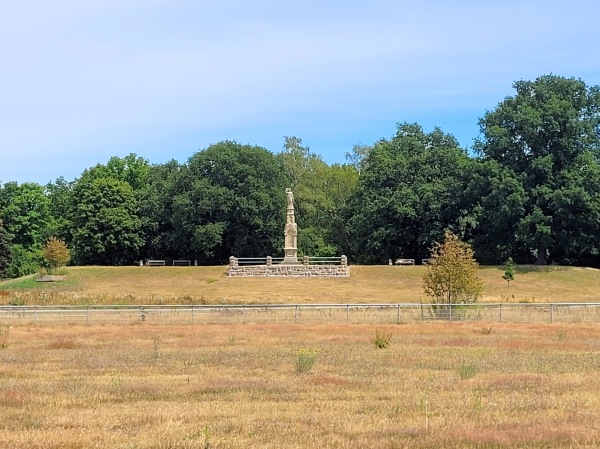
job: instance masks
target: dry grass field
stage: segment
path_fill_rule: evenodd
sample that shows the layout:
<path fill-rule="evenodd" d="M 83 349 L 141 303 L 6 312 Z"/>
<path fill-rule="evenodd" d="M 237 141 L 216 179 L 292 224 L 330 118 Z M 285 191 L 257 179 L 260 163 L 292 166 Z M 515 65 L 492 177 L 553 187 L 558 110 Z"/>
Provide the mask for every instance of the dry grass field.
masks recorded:
<path fill-rule="evenodd" d="M 0 282 L 0 304 L 124 304 L 201 304 L 229 303 L 234 304 L 301 303 L 416 303 L 429 301 L 423 293 L 421 279 L 426 267 L 366 266 L 351 266 L 351 278 L 328 279 L 324 278 L 227 278 L 225 267 L 70 267 L 67 282 L 37 283 L 31 278 Z M 509 290 L 503 278 L 504 267 L 482 267 L 478 272 L 484 283 L 483 302 L 600 302 L 600 270 L 585 268 L 519 266 Z"/>
<path fill-rule="evenodd" d="M 302 448 L 600 448 L 600 327 L 592 325 L 521 325 L 473 323 L 429 323 L 384 326 L 346 325 L 244 325 L 158 326 L 135 323 L 124 326 L 0 326 L 0 447 L 15 449 L 125 448 L 131 449 Z M 299 349 L 318 349 L 314 366 L 303 374 L 295 370 Z M 371 342 L 376 331 L 392 336 L 390 347 L 379 349 Z"/>

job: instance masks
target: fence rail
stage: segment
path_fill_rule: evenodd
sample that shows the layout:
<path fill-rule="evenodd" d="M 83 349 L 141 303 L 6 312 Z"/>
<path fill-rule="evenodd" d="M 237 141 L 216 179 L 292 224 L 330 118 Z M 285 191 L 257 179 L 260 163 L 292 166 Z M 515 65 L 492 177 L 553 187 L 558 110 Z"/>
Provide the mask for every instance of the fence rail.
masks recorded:
<path fill-rule="evenodd" d="M 281 263 L 284 259 L 283 257 L 256 257 L 252 258 L 249 257 L 245 258 L 236 258 L 238 265 L 266 265 L 271 263 L 273 264 L 277 264 Z"/>
<path fill-rule="evenodd" d="M 600 303 L 497 304 L 454 305 L 434 306 L 427 304 L 288 304 L 254 305 L 122 305 L 104 306 L 99 305 L 81 306 L 0 306 L 0 324 L 59 324 L 63 323 L 84 324 L 107 324 L 141 322 L 161 324 L 277 323 L 317 323 L 336 322 L 381 324 L 406 323 L 425 321 L 467 322 L 554 323 L 600 323 Z"/>
<path fill-rule="evenodd" d="M 285 261 L 285 257 L 238 257 L 230 256 L 230 266 L 259 265 L 274 265 L 282 263 Z M 345 256 L 319 257 L 315 256 L 303 256 L 298 258 L 297 259 L 297 264 L 310 265 L 347 265 L 347 257 Z"/>

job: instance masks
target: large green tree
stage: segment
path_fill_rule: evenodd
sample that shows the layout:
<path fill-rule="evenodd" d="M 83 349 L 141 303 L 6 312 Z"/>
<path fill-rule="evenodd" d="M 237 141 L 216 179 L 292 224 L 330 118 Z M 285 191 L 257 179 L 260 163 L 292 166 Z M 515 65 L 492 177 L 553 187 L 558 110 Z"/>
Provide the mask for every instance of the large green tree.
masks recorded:
<path fill-rule="evenodd" d="M 145 183 L 139 194 L 140 204 L 140 215 L 145 242 L 142 252 L 145 257 L 152 258 L 168 258 L 193 257 L 188 252 L 180 253 L 181 237 L 175 229 L 174 224 L 173 208 L 174 200 L 189 188 L 189 183 L 184 181 L 179 182 L 180 178 L 185 177 L 186 167 L 173 160 L 162 164 L 153 165 L 149 167 Z"/>
<path fill-rule="evenodd" d="M 127 182 L 135 192 L 139 191 L 144 187 L 147 180 L 150 169 L 150 165 L 148 160 L 139 156 L 134 153 L 130 153 L 123 157 L 119 157 L 115 156 L 111 157 L 104 167 L 107 173 L 112 177 L 118 180 Z"/>
<path fill-rule="evenodd" d="M 516 94 L 507 98 L 480 120 L 482 138 L 476 142 L 475 148 L 483 160 L 492 160 L 502 165 L 513 180 L 517 180 L 526 194 L 525 203 L 516 207 L 515 245 L 519 247 L 521 256 L 531 256 L 539 264 L 545 264 L 549 260 L 561 263 L 575 263 L 598 256 L 600 246 L 597 237 L 600 233 L 600 171 L 597 164 L 600 159 L 600 90 L 597 86 L 589 87 L 581 80 L 546 74 L 533 81 L 519 81 L 514 83 Z"/>
<path fill-rule="evenodd" d="M 54 233 L 54 222 L 50 207 L 50 200 L 46 195 L 43 187 L 36 183 L 24 183 L 8 182 L 0 190 L 0 216 L 8 232 L 13 235 L 13 244 L 22 245 L 26 250 L 34 247 L 41 249 L 47 238 Z"/>
<path fill-rule="evenodd" d="M 147 160 L 132 153 L 124 157 L 112 156 L 106 164 L 99 164 L 85 171 L 73 185 L 57 184 L 51 192 L 56 194 L 57 200 L 55 204 L 63 208 L 68 198 L 70 227 L 75 262 L 81 264 L 96 264 L 119 265 L 133 262 L 140 258 L 140 250 L 144 243 L 143 221 L 140 216 L 140 199 L 146 184 L 150 167 Z"/>
<path fill-rule="evenodd" d="M 472 241 L 476 256 L 481 263 L 492 264 L 501 263 L 514 254 L 518 254 L 521 247 L 515 236 L 517 236 L 521 218 L 524 214 L 527 200 L 527 195 L 522 182 L 522 177 L 517 175 L 509 168 L 502 165 L 494 160 L 486 160 L 473 163 L 467 179 L 463 200 L 463 209 L 468 212 L 462 217 L 465 230 L 465 237 Z"/>
<path fill-rule="evenodd" d="M 171 243 L 178 256 L 197 260 L 201 263 L 225 263 L 231 255 L 242 257 L 261 257 L 283 253 L 283 225 L 285 221 L 285 182 L 281 165 L 275 156 L 264 148 L 225 141 L 210 146 L 192 156 L 176 177 L 173 187 L 171 226 L 174 237 Z"/>
<path fill-rule="evenodd" d="M 117 180 L 111 177 L 101 177 L 92 172 L 86 171 L 75 184 L 73 191 L 73 199 L 70 210 L 70 218 L 72 225 L 72 241 L 75 261 L 79 264 L 122 265 L 139 259 L 139 250 L 143 243 L 141 232 L 141 221 L 138 215 L 138 204 L 133 189 L 127 182 Z"/>
<path fill-rule="evenodd" d="M 55 221 L 50 209 L 50 200 L 46 195 L 43 187 L 35 183 L 27 183 L 19 184 L 15 182 L 7 182 L 0 190 L 0 218 L 3 222 L 7 232 L 12 235 L 11 248 L 11 261 L 8 271 L 9 277 L 18 277 L 33 273 L 38 270 L 42 262 L 41 252 L 46 239 L 55 232 Z"/>
<path fill-rule="evenodd" d="M 399 257 L 420 259 L 429 257 L 429 249 L 433 242 L 441 238 L 445 229 L 450 228 L 462 233 L 460 218 L 464 212 L 458 207 L 471 161 L 465 151 L 460 148 L 456 139 L 437 128 L 426 134 L 418 124 L 398 124 L 397 134 L 390 140 L 381 140 L 369 152 L 360 175 L 359 187 L 345 211 L 344 232 L 345 252 L 364 263 L 385 262 Z"/>

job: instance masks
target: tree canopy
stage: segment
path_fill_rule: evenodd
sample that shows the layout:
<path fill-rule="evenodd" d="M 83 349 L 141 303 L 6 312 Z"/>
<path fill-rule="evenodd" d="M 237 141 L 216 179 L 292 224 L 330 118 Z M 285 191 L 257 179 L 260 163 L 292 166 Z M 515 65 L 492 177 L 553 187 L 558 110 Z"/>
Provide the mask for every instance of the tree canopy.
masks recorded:
<path fill-rule="evenodd" d="M 175 186 L 172 207 L 172 229 L 177 236 L 178 254 L 186 254 L 202 263 L 225 263 L 231 255 L 247 257 L 259 254 L 265 255 L 276 254 L 282 246 L 285 209 L 285 199 L 283 193 L 285 185 L 281 166 L 273 154 L 263 148 L 226 141 L 211 146 L 193 155 L 179 174 Z"/>
<path fill-rule="evenodd" d="M 122 265 L 138 260 L 140 256 L 138 251 L 143 245 L 141 234 L 141 221 L 138 215 L 138 205 L 132 188 L 126 181 L 120 181 L 110 177 L 97 177 L 93 171 L 85 173 L 75 184 L 70 212 L 70 218 L 72 225 L 72 241 L 74 248 L 74 259 L 79 264 L 88 265 L 92 264 L 105 265 Z"/>
<path fill-rule="evenodd" d="M 599 160 L 600 152 L 600 90 L 597 86 L 589 87 L 581 80 L 545 74 L 534 81 L 518 81 L 513 84 L 517 94 L 507 98 L 480 120 L 482 139 L 477 142 L 476 149 L 483 160 L 496 160 L 504 169 L 504 175 L 513 178 L 525 193 L 514 211 L 516 238 L 514 242 L 522 256 L 533 255 L 537 263 L 544 264 L 549 259 L 564 263 L 599 254 L 597 238 L 600 222 Z"/>
<path fill-rule="evenodd" d="M 285 187 L 294 190 L 300 254 L 323 256 L 346 254 L 352 263 L 384 263 L 397 258 L 429 259 L 433 243 L 442 241 L 447 231 L 472 247 L 478 263 L 503 264 L 510 256 L 517 264 L 552 263 L 600 267 L 600 88 L 578 79 L 545 74 L 532 81 L 521 80 L 514 83 L 514 94 L 503 99 L 479 119 L 480 133 L 471 152 L 461 147 L 452 135 L 437 127 L 427 133 L 418 123 L 400 122 L 394 135 L 368 145 L 356 144 L 346 153 L 347 164 L 329 163 L 297 137 L 284 137 L 283 150 L 276 154 L 262 147 L 225 140 L 193 153 L 184 163 L 173 160 L 156 165 L 133 153 L 85 169 L 80 177 L 70 182 L 61 177 L 46 185 L 9 182 L 0 185 L 0 263 L 1 276 L 15 277 L 35 272 L 43 262 L 43 246 L 50 236 L 55 236 L 71 248 L 74 264 L 130 264 L 145 258 L 197 260 L 201 264 L 224 264 L 231 255 L 254 257 L 277 256 L 283 253 L 285 214 Z"/>
<path fill-rule="evenodd" d="M 459 227 L 460 208 L 453 207 L 462 194 L 463 178 L 470 162 L 466 151 L 460 148 L 456 139 L 437 128 L 426 134 L 418 124 L 398 124 L 397 134 L 390 140 L 380 140 L 368 154 L 363 169 L 360 174 L 359 187 L 350 200 L 345 212 L 347 231 L 345 251 L 357 259 L 366 262 L 385 262 L 391 258 L 428 258 L 430 244 L 443 235 L 444 229 Z"/>

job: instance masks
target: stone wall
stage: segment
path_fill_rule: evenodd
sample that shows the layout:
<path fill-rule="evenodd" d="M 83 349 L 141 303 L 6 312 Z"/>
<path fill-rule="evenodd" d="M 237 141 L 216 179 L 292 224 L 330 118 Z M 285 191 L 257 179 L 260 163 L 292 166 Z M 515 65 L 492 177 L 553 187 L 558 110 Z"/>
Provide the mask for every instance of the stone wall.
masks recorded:
<path fill-rule="evenodd" d="M 227 275 L 231 277 L 350 277 L 350 266 L 346 265 L 250 265 L 244 266 L 230 265 L 228 271 Z"/>

